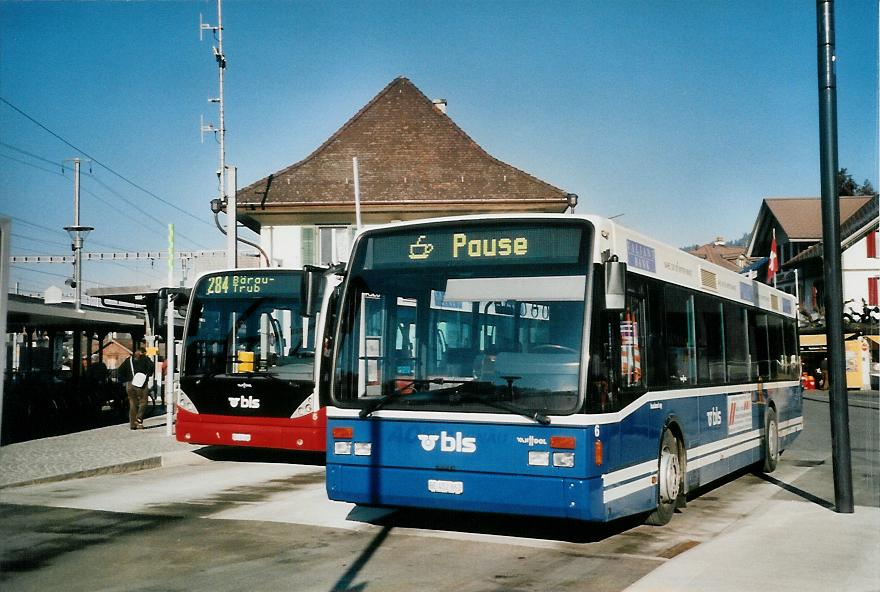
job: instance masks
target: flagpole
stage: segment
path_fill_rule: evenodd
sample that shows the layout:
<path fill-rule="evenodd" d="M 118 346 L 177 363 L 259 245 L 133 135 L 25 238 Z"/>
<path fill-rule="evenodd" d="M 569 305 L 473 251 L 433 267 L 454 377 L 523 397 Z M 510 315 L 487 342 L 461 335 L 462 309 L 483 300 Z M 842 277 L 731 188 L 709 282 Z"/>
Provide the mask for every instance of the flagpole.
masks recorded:
<path fill-rule="evenodd" d="M 775 232 L 775 228 L 771 228 L 772 235 L 767 272 L 767 282 L 769 283 L 772 278 L 773 282 L 773 287 L 776 288 L 777 284 L 776 275 L 779 268 L 779 261 L 777 253 L 777 248 Z"/>
<path fill-rule="evenodd" d="M 777 272 L 779 265 L 779 261 L 778 254 L 776 254 L 773 279 L 773 284 L 774 288 L 777 288 Z M 778 247 L 776 243 L 775 228 L 772 229 L 773 238 L 772 243 L 774 246 L 774 255 Z"/>

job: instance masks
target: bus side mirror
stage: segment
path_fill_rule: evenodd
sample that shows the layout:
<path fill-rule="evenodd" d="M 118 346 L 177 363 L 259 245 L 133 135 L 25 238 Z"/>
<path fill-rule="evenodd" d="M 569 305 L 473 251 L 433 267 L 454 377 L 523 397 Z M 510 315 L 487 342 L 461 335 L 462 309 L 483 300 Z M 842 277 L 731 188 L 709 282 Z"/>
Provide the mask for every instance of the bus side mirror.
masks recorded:
<path fill-rule="evenodd" d="M 179 312 L 182 308 L 185 316 L 185 309 L 189 301 L 190 290 L 186 288 L 160 288 L 157 292 L 153 311 L 155 316 L 154 325 L 154 334 L 159 335 L 167 332 L 167 308 L 169 295 L 171 296 L 174 308 Z"/>
<path fill-rule="evenodd" d="M 320 304 L 318 301 L 323 277 L 327 270 L 321 267 L 305 265 L 303 269 L 300 291 L 300 298 L 302 305 L 302 316 L 313 318 L 316 314 Z"/>
<path fill-rule="evenodd" d="M 626 283 L 626 276 L 627 264 L 619 261 L 616 256 L 604 263 L 605 279 L 605 305 L 607 310 L 623 310 L 625 307 Z"/>

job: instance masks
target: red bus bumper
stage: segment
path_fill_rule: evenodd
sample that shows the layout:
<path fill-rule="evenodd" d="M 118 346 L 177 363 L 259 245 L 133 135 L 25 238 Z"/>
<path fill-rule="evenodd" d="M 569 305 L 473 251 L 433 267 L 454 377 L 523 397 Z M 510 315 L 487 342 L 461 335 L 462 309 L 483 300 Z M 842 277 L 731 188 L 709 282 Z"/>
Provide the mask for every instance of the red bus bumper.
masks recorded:
<path fill-rule="evenodd" d="M 271 418 L 256 418 L 200 414 L 194 414 L 178 407 L 176 425 L 176 440 L 183 442 L 202 445 L 217 445 L 268 448 L 325 452 L 326 447 L 326 411 L 322 409 L 295 419 Z"/>

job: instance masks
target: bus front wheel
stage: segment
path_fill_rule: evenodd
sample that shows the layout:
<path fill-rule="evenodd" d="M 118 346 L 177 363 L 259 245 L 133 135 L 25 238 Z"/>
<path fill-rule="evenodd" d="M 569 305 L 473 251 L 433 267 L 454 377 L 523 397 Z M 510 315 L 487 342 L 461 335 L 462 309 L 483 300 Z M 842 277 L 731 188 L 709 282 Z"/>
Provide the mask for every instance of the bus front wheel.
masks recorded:
<path fill-rule="evenodd" d="M 656 509 L 649 514 L 646 520 L 647 524 L 659 526 L 665 525 L 670 521 L 683 493 L 684 477 L 684 463 L 681 452 L 682 448 L 679 439 L 668 429 L 663 432 L 660 449 L 658 468 L 658 497 Z"/>

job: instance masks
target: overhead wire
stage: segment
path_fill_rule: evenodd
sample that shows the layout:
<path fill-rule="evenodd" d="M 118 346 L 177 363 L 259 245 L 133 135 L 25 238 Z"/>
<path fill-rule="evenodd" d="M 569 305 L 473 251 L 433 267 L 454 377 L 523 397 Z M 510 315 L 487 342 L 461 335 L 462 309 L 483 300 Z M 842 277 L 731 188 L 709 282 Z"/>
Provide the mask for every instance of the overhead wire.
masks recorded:
<path fill-rule="evenodd" d="M 51 272 L 35 269 L 24 267 L 18 264 L 11 264 L 10 267 L 17 270 L 21 272 L 30 273 L 34 273 L 64 278 L 69 278 L 69 275 Z M 107 285 L 102 283 L 83 279 L 83 283 L 89 283 L 94 285 L 107 287 Z"/>
<path fill-rule="evenodd" d="M 30 237 L 12 232 L 10 235 L 13 239 L 26 240 L 34 242 L 59 246 L 65 247 L 69 248 L 70 244 L 68 243 L 63 243 L 59 241 L 51 241 L 49 240 Z"/>
<path fill-rule="evenodd" d="M 135 209 L 155 222 L 163 229 L 167 228 L 166 223 L 157 218 L 120 194 L 92 174 L 86 173 L 85 175 L 91 178 L 99 185 Z M 143 219 L 117 209 L 117 205 L 110 202 L 87 188 L 81 188 L 82 192 L 91 195 L 109 207 L 114 211 L 149 230 L 151 230 Z M 20 153 L 50 164 L 59 166 L 63 169 L 63 165 L 6 143 L 0 142 L 2 146 Z M 68 178 L 63 172 L 54 171 L 5 154 L 0 154 L 0 156 L 45 172 Z M 182 240 L 204 249 L 208 247 L 178 231 L 176 235 Z"/>
<path fill-rule="evenodd" d="M 120 179 L 162 203 L 202 223 L 210 226 L 210 223 L 205 220 L 150 191 L 133 181 L 129 179 L 109 166 L 75 145 L 28 114 L 5 98 L 0 96 L 1 101 L 27 119 L 45 131 L 71 148 L 82 154 Z"/>

